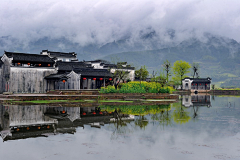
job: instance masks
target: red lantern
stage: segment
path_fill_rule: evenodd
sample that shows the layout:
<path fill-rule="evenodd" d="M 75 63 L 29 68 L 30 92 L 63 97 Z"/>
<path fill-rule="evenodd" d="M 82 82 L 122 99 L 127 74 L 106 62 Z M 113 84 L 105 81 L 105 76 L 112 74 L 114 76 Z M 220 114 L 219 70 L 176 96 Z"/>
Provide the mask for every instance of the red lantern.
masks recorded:
<path fill-rule="evenodd" d="M 96 78 L 93 78 L 93 80 L 96 80 Z"/>
<path fill-rule="evenodd" d="M 103 80 L 103 78 L 100 78 L 100 80 Z"/>
<path fill-rule="evenodd" d="M 61 82 L 65 83 L 67 81 L 64 80 Z"/>
<path fill-rule="evenodd" d="M 112 78 L 109 78 L 110 81 L 112 81 Z"/>
<path fill-rule="evenodd" d="M 65 112 L 63 109 L 62 113 L 64 114 Z"/>
<path fill-rule="evenodd" d="M 196 83 L 195 85 L 197 85 Z"/>
<path fill-rule="evenodd" d="M 93 112 L 94 115 L 96 115 L 96 112 Z"/>
<path fill-rule="evenodd" d="M 27 63 L 28 66 L 30 66 L 30 63 Z"/>
<path fill-rule="evenodd" d="M 25 129 L 29 130 L 31 128 L 28 127 Z"/>
<path fill-rule="evenodd" d="M 82 115 L 86 115 L 85 111 Z"/>
<path fill-rule="evenodd" d="M 83 80 L 86 80 L 86 78 L 83 78 Z"/>
<path fill-rule="evenodd" d="M 48 64 L 48 67 L 50 67 L 50 64 Z"/>
<path fill-rule="evenodd" d="M 201 83 L 200 84 L 201 86 Z"/>
<path fill-rule="evenodd" d="M 51 127 L 48 125 L 47 128 L 48 129 Z"/>
<path fill-rule="evenodd" d="M 99 114 L 104 114 L 101 112 L 99 112 Z"/>
<path fill-rule="evenodd" d="M 20 65 L 22 63 L 17 63 L 17 65 Z"/>
<path fill-rule="evenodd" d="M 21 129 L 17 128 L 16 131 L 19 131 Z"/>
<path fill-rule="evenodd" d="M 41 64 L 38 65 L 41 66 Z"/>
<path fill-rule="evenodd" d="M 40 125 L 39 127 L 36 128 L 41 129 Z"/>
<path fill-rule="evenodd" d="M 206 85 L 207 85 L 207 84 L 206 83 Z"/>

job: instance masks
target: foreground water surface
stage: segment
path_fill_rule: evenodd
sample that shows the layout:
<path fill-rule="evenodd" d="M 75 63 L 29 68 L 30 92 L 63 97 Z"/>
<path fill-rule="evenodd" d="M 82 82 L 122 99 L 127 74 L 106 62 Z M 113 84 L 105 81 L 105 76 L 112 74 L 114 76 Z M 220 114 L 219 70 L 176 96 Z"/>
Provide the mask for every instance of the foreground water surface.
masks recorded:
<path fill-rule="evenodd" d="M 240 97 L 202 96 L 183 96 L 181 100 L 177 103 L 173 103 L 168 105 L 116 106 L 68 107 L 57 106 L 39 105 L 20 106 L 14 105 L 0 105 L 0 132 L 2 140 L 0 143 L 0 158 L 4 160 L 9 159 L 15 159 L 22 160 L 31 159 L 40 160 L 91 159 L 111 159 L 122 160 L 129 159 L 152 160 L 200 160 L 204 159 L 213 160 L 240 160 Z"/>

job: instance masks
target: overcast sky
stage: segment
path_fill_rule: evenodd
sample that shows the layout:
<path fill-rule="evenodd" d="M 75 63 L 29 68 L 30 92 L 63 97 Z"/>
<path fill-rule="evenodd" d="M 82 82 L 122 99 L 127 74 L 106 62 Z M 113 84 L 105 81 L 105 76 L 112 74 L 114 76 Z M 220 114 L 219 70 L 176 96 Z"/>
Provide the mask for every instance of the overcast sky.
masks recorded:
<path fill-rule="evenodd" d="M 57 38 L 64 37 L 73 42 L 78 43 L 83 46 L 90 43 L 95 43 L 102 44 L 123 38 L 130 35 L 133 37 L 139 34 L 140 31 L 155 30 L 159 36 L 164 35 L 165 29 L 173 29 L 180 33 L 184 33 L 177 36 L 184 39 L 188 31 L 193 31 L 197 34 L 208 32 L 215 34 L 232 38 L 240 42 L 240 0 L 147 0 L 60 0 L 0 0 L 0 37 L 10 35 L 15 38 L 25 41 L 32 41 L 37 40 L 43 37 Z"/>

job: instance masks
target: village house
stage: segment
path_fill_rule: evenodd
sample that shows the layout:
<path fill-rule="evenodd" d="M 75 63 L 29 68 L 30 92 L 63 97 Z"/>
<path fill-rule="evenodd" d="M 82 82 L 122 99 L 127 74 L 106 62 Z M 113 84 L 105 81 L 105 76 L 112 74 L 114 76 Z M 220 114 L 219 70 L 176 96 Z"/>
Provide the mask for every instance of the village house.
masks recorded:
<path fill-rule="evenodd" d="M 204 91 L 209 91 L 210 89 L 211 82 L 211 78 L 207 77 L 209 78 L 192 78 L 186 77 L 188 78 L 184 78 L 182 81 L 182 89 L 185 90 L 190 90 L 194 92 L 196 91 L 200 92 L 202 91 L 206 92 Z"/>
<path fill-rule="evenodd" d="M 109 84 L 112 84 L 114 73 L 117 70 L 124 70 L 128 73 L 126 78 L 134 81 L 134 74 L 135 72 L 134 67 L 130 67 L 126 62 L 122 63 L 120 68 L 119 64 L 115 65 L 102 60 L 90 61 L 78 61 L 76 53 L 72 52 L 67 53 L 61 52 L 55 52 L 46 50 L 42 50 L 39 54 L 33 54 L 10 52 L 5 51 L 2 57 L 0 57 L 0 93 L 6 92 L 17 93 L 44 93 L 50 90 L 59 90 L 64 89 L 69 90 L 92 89 L 98 89 Z"/>
<path fill-rule="evenodd" d="M 53 74 L 57 73 L 57 71 L 54 66 L 54 60 L 52 60 L 48 55 L 44 55 L 30 54 L 22 53 L 6 52 L 5 50 L 5 52 L 1 58 L 2 64 L 0 69 L 1 75 L 0 81 L 2 82 L 0 88 L 0 93 L 6 92 L 21 93 L 44 93 L 45 91 L 46 82 L 43 77 Z"/>

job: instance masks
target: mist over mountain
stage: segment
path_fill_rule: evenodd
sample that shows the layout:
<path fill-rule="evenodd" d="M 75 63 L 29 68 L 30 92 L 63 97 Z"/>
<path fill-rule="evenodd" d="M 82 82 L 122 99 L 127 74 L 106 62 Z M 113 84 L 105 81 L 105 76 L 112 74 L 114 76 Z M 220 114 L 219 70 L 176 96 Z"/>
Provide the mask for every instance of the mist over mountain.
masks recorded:
<path fill-rule="evenodd" d="M 192 37 L 183 41 L 179 43 L 173 43 L 160 49 L 145 50 L 139 51 L 134 51 L 117 53 L 105 56 L 103 59 L 110 61 L 112 60 L 125 61 L 139 68 L 140 66 L 145 65 L 147 66 L 149 71 L 162 71 L 161 65 L 163 64 L 165 60 L 169 60 L 172 64 L 178 60 L 182 60 L 186 61 L 190 63 L 196 62 L 200 64 L 200 77 L 211 77 L 214 83 L 218 82 L 219 86 L 225 87 L 230 86 L 240 86 L 240 69 L 239 71 L 240 63 L 240 44 L 235 40 L 224 37 L 213 35 L 209 33 L 205 33 L 201 38 L 196 37 Z M 191 76 L 191 74 L 188 75 Z"/>
<path fill-rule="evenodd" d="M 72 52 L 77 52 L 79 60 L 91 60 L 103 58 L 108 59 L 117 59 L 126 60 L 137 66 L 147 65 L 150 70 L 156 70 L 160 68 L 162 62 L 166 59 L 173 61 L 181 59 L 191 62 L 196 61 L 201 63 L 201 67 L 202 76 L 212 75 L 213 79 L 219 82 L 239 77 L 239 65 L 240 19 L 240 0 L 234 0 L 230 1 L 222 0 L 212 1 L 190 0 L 140 0 L 123 0 L 119 1 L 105 0 L 93 0 L 89 1 L 83 0 L 54 0 L 42 1 L 36 0 L 14 1 L 0 1 L 0 52 L 8 51 L 12 51 L 28 53 L 38 53 L 46 49 L 53 51 Z"/>
<path fill-rule="evenodd" d="M 190 33 L 184 32 L 181 34 L 187 34 L 186 39 L 181 41 L 179 37 L 180 33 L 176 34 L 175 30 L 171 29 L 166 30 L 164 34 L 160 35 L 150 27 L 144 31 L 140 31 L 138 35 L 134 37 L 128 36 L 119 40 L 115 40 L 112 42 L 100 45 L 93 43 L 85 46 L 81 46 L 77 43 L 73 43 L 63 37 L 58 39 L 52 39 L 47 37 L 34 41 L 29 42 L 29 44 L 25 44 L 20 41 L 9 36 L 1 37 L 0 40 L 0 50 L 4 50 L 28 53 L 39 53 L 41 50 L 46 49 L 53 51 L 71 52 L 73 51 L 78 53 L 78 60 L 86 60 L 103 59 L 111 62 L 122 61 L 126 61 L 139 69 L 140 66 L 146 65 L 150 73 L 154 70 L 155 72 L 161 70 L 161 66 L 165 60 L 169 60 L 172 64 L 177 60 L 183 60 L 191 63 L 196 62 L 200 63 L 200 77 L 212 77 L 214 82 L 238 80 L 240 76 L 240 44 L 236 40 L 208 33 L 198 34 L 194 31 Z"/>

